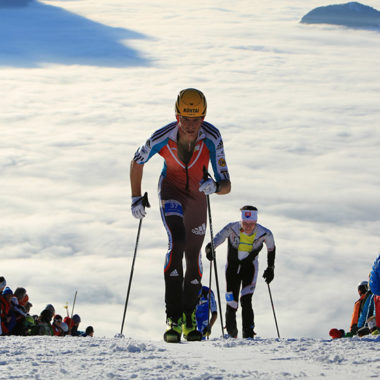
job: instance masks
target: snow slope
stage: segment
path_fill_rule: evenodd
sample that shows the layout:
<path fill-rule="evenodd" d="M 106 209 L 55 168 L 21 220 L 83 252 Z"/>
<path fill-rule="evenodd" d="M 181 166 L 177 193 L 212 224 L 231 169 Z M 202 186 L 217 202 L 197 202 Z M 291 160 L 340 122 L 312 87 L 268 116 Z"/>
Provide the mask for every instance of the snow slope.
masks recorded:
<path fill-rule="evenodd" d="M 136 149 L 155 130 L 173 120 L 174 101 L 179 90 L 190 86 L 202 89 L 208 98 L 208 120 L 222 131 L 232 181 L 231 195 L 211 197 L 214 233 L 238 216 L 237 209 L 248 202 L 260 209 L 260 222 L 273 231 L 277 246 L 276 276 L 271 286 L 281 334 L 285 338 L 326 338 L 330 327 L 348 328 L 358 282 L 366 279 L 380 246 L 379 192 L 380 142 L 380 113 L 378 98 L 380 90 L 379 33 L 333 26 L 299 24 L 301 17 L 316 6 L 329 5 L 329 1 L 313 1 L 195 0 L 190 3 L 174 1 L 68 0 L 31 1 L 27 8 L 0 8 L 0 202 L 1 206 L 0 231 L 1 275 L 5 276 L 12 289 L 22 285 L 28 290 L 34 313 L 39 314 L 47 303 L 53 303 L 60 314 L 66 313 L 63 307 L 78 292 L 76 310 L 82 317 L 82 329 L 93 324 L 96 336 L 109 338 L 119 333 L 138 223 L 130 214 L 129 163 Z M 156 188 L 162 161 L 156 156 L 145 168 L 143 187 L 149 194 L 152 206 L 143 224 L 124 333 L 140 344 L 148 339 L 160 342 L 165 325 L 162 270 L 167 241 L 159 216 Z M 259 282 L 254 298 L 256 329 L 261 338 L 272 338 L 276 336 L 267 289 L 261 278 L 266 258 L 261 253 Z M 217 250 L 220 287 L 224 291 L 225 246 Z M 14 359 L 23 361 L 33 351 L 17 356 L 15 351 Z M 371 0 L 365 3 L 379 10 L 379 1 Z M 208 263 L 205 263 L 204 282 L 208 284 Z M 334 342 L 332 347 L 348 344 Z"/>
<path fill-rule="evenodd" d="M 152 379 L 156 380 L 171 379 L 290 379 L 304 378 L 351 379 L 377 378 L 380 368 L 378 349 L 380 338 L 342 339 L 334 341 L 307 338 L 295 339 L 257 339 L 253 340 L 231 339 L 212 339 L 202 342 L 171 344 L 147 340 L 142 341 L 129 338 L 109 338 L 35 337 L 31 338 L 13 337 L 4 337 L 1 344 L 0 379 L 7 380 L 11 378 L 24 379 Z"/>

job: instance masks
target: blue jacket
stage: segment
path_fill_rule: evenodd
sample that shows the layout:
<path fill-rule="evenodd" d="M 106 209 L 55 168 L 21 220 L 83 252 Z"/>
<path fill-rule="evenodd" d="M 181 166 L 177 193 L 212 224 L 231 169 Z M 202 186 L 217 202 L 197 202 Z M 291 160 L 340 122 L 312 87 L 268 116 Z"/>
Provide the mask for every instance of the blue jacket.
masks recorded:
<path fill-rule="evenodd" d="M 196 317 L 197 325 L 198 330 L 202 332 L 208 324 L 209 310 L 209 288 L 205 286 L 202 286 L 199 302 L 196 308 L 196 314 L 195 312 Z M 217 307 L 213 290 L 210 295 L 211 295 L 210 300 L 211 303 L 210 308 L 211 313 L 217 312 Z"/>
<path fill-rule="evenodd" d="M 373 294 L 369 291 L 366 296 L 358 321 L 357 327 L 360 328 L 364 326 L 368 318 L 372 316 L 374 312 L 374 307 Z"/>
<path fill-rule="evenodd" d="M 370 288 L 373 294 L 378 295 L 380 295 L 380 253 L 379 255 L 375 261 L 371 272 L 370 279 Z"/>

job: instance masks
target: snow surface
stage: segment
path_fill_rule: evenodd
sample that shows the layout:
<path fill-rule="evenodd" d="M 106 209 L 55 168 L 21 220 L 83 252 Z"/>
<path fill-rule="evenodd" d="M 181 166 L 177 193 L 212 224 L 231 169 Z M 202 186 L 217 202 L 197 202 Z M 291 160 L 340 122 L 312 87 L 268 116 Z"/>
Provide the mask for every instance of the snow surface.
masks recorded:
<path fill-rule="evenodd" d="M 378 378 L 380 367 L 379 351 L 380 337 L 376 338 L 364 338 L 342 339 L 334 341 L 313 338 L 289 339 L 210 339 L 210 341 L 175 344 L 146 340 L 142 341 L 130 338 L 23 337 L 2 337 L 0 367 L 0 379 L 121 379 L 153 379 L 157 380 L 170 379 L 274 379 L 322 378 L 333 379 L 361 379 Z"/>
<path fill-rule="evenodd" d="M 146 363 L 164 376 L 166 368 L 195 373 L 194 377 L 213 376 L 205 361 L 210 355 L 224 369 L 244 375 L 240 367 L 264 377 L 318 376 L 322 372 L 355 378 L 359 367 L 370 377 L 378 372 L 378 341 L 358 340 L 331 342 L 327 339 L 331 327 L 348 329 L 358 282 L 366 279 L 380 248 L 380 194 L 379 190 L 380 144 L 380 94 L 379 33 L 375 31 L 353 30 L 337 26 L 300 24 L 299 19 L 314 7 L 331 4 L 327 1 L 195 0 L 191 1 L 49 0 L 32 2 L 26 7 L 0 8 L 0 200 L 1 207 L 0 230 L 1 273 L 11 288 L 26 287 L 36 315 L 50 302 L 60 314 L 65 314 L 64 304 L 78 292 L 75 310 L 82 318 L 81 328 L 94 325 L 95 337 L 93 341 L 43 338 L 1 338 L 1 377 L 29 367 L 26 377 L 52 377 L 49 370 L 86 372 L 90 376 L 93 355 L 100 368 L 95 377 L 116 373 L 119 367 L 138 376 L 146 357 L 153 359 Z M 211 197 L 214 233 L 238 216 L 238 208 L 249 202 L 260 208 L 259 221 L 274 232 L 277 248 L 275 278 L 271 286 L 282 341 L 273 340 L 276 334 L 267 288 L 260 276 L 267 262 L 264 251 L 260 256 L 260 273 L 254 301 L 257 341 L 214 341 L 202 343 L 202 360 L 190 359 L 200 348 L 192 343 L 169 347 L 161 341 L 165 327 L 163 265 L 168 240 L 159 215 L 156 187 L 163 160 L 156 156 L 145 168 L 143 190 L 148 192 L 152 206 L 143 222 L 124 332 L 127 340 L 113 340 L 120 329 L 138 223 L 130 214 L 129 163 L 135 151 L 153 131 L 174 119 L 173 108 L 178 90 L 189 87 L 201 88 L 208 98 L 208 120 L 222 131 L 233 187 L 230 195 Z M 225 246 L 217 249 L 220 289 L 224 291 Z M 139 353 L 130 351 L 130 346 L 147 346 Z M 371 0 L 365 4 L 380 9 L 380 1 Z M 208 283 L 209 264 L 205 262 L 204 283 Z M 218 319 L 212 337 L 221 335 Z M 118 357 L 130 357 L 132 362 L 117 362 Z M 62 356 L 48 354 L 61 349 Z M 192 366 L 196 360 L 203 372 Z"/>

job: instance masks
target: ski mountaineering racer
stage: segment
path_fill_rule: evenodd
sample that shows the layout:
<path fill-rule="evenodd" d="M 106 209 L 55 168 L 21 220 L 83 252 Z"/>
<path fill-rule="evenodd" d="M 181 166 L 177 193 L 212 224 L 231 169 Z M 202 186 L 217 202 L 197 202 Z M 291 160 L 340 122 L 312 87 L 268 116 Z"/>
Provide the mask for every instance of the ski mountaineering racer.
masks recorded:
<path fill-rule="evenodd" d="M 186 340 L 202 340 L 202 334 L 196 328 L 195 310 L 202 279 L 201 250 L 206 230 L 207 216 L 206 194 L 229 194 L 231 187 L 228 169 L 225 158 L 223 141 L 219 130 L 211 124 L 204 121 L 207 108 L 206 98 L 202 92 L 196 89 L 189 88 L 179 92 L 175 106 L 176 121 L 171 123 L 156 131 L 137 151 L 131 163 L 130 174 L 132 197 L 131 211 L 136 218 L 141 219 L 146 215 L 141 189 L 144 165 L 156 152 L 164 158 L 164 166 L 159 179 L 158 190 L 162 220 L 168 235 L 169 248 L 166 256 L 164 270 L 166 315 L 167 329 L 163 338 L 168 342 L 179 342 L 182 334 Z M 204 179 L 204 168 L 208 168 L 209 161 L 211 162 L 215 178 Z M 183 256 L 186 261 L 186 273 L 183 269 Z"/>
<path fill-rule="evenodd" d="M 227 224 L 220 232 L 216 234 L 213 240 L 214 249 L 228 239 L 228 243 L 227 260 L 225 273 L 226 279 L 226 327 L 228 334 L 232 337 L 237 337 L 238 333 L 236 321 L 236 313 L 238 308 L 239 292 L 241 287 L 240 297 L 240 301 L 242 309 L 242 316 L 243 338 L 254 338 L 254 314 L 252 306 L 252 298 L 256 285 L 258 270 L 258 255 L 265 243 L 267 250 L 267 261 L 268 265 L 263 275 L 265 280 L 268 284 L 274 279 L 274 265 L 276 248 L 272 232 L 268 229 L 257 223 L 257 208 L 253 206 L 245 206 L 241 208 L 241 220 Z M 211 242 L 206 245 L 206 255 L 209 260 L 213 260 L 213 256 Z"/>

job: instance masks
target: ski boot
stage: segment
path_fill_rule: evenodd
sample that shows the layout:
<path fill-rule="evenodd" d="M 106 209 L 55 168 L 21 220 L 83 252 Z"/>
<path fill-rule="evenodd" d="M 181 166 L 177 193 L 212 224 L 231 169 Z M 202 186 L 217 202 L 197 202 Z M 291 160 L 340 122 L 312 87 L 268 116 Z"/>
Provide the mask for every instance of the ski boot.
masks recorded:
<path fill-rule="evenodd" d="M 244 339 L 245 338 L 251 338 L 253 339 L 256 334 L 253 329 L 252 327 L 248 328 L 244 328 L 242 334 Z"/>
<path fill-rule="evenodd" d="M 201 332 L 197 330 L 197 326 L 196 322 L 195 311 L 194 311 L 190 314 L 183 314 L 183 323 L 182 327 L 183 333 L 183 337 L 188 341 L 201 341 L 202 339 L 202 334 Z"/>
<path fill-rule="evenodd" d="M 237 326 L 236 323 L 236 310 L 232 308 L 229 306 L 227 306 L 226 315 L 225 313 L 226 319 L 226 329 L 229 336 L 233 338 L 237 338 L 238 332 Z"/>
<path fill-rule="evenodd" d="M 181 341 L 182 329 L 182 320 L 180 317 L 176 322 L 174 318 L 167 317 L 167 329 L 165 333 L 164 334 L 164 340 L 169 343 L 178 343 Z"/>

